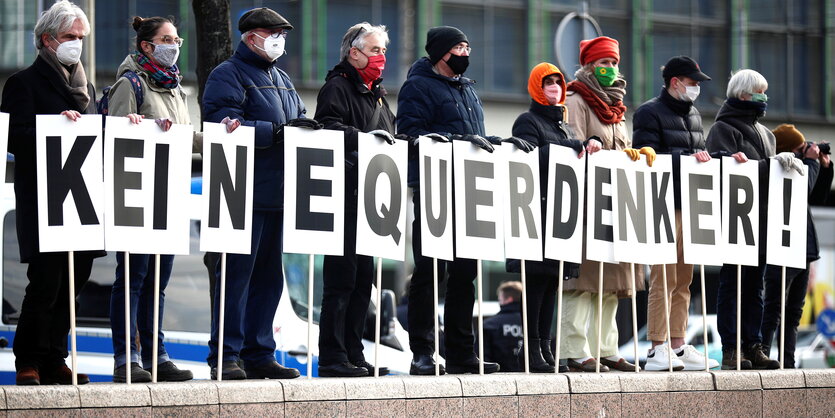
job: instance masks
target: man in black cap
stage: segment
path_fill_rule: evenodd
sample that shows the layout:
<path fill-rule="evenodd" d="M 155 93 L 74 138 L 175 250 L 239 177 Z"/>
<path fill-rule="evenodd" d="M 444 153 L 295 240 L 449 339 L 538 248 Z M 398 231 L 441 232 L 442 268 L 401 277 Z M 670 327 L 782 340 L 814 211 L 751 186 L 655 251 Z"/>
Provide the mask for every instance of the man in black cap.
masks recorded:
<path fill-rule="evenodd" d="M 457 28 L 442 26 L 429 29 L 425 49 L 429 56 L 418 59 L 412 66 L 398 96 L 397 128 L 400 133 L 415 137 L 424 135 L 440 141 L 459 140 L 469 141 L 489 152 L 503 140 L 497 137 L 485 137 L 483 109 L 473 87 L 474 82 L 462 75 L 468 67 L 471 49 L 466 35 Z M 414 188 L 413 200 L 414 204 L 413 245 L 415 267 L 410 286 L 410 300 L 408 314 L 410 345 L 413 355 L 409 374 L 435 374 L 435 363 L 432 357 L 434 350 L 433 288 L 433 259 L 421 255 L 420 207 L 417 152 L 410 154 L 408 177 L 408 185 Z M 438 261 L 438 277 L 443 279 L 445 271 L 449 274 L 446 290 L 444 318 L 446 369 L 449 373 L 478 373 L 479 361 L 474 352 L 474 338 L 471 319 L 475 295 L 473 281 L 476 275 L 476 260 L 456 258 L 453 262 Z M 484 373 L 498 372 L 498 363 L 484 362 Z M 528 145 L 514 142 L 518 147 Z"/>
<path fill-rule="evenodd" d="M 292 25 L 279 14 L 269 8 L 257 8 L 247 12 L 240 18 L 238 26 L 243 36 L 233 56 L 214 69 L 207 80 L 202 106 L 204 121 L 226 123 L 230 131 L 240 125 L 255 127 L 254 191 L 251 254 L 228 254 L 223 357 L 220 362 L 223 380 L 299 377 L 298 370 L 284 367 L 276 362 L 272 323 L 283 288 L 282 259 L 283 183 L 284 158 L 283 151 L 283 126 L 321 128 L 314 120 L 305 118 L 305 107 L 286 73 L 275 66 L 275 60 L 284 54 L 285 38 Z M 219 300 L 214 298 L 209 358 L 212 378 L 217 376 L 217 353 Z M 220 295 L 220 280 L 215 280 L 215 295 Z M 244 370 L 239 365 L 239 360 L 243 360 Z M 221 274 L 218 265 L 215 274 Z"/>
<path fill-rule="evenodd" d="M 652 266 L 648 305 L 648 338 L 652 343 L 645 369 L 652 371 L 669 370 L 668 355 L 673 357 L 673 367 L 677 370 L 704 370 L 704 357 L 700 352 L 684 341 L 687 325 L 690 296 L 689 286 L 692 280 L 693 266 L 683 262 L 680 186 L 680 159 L 693 157 L 701 163 L 712 159 L 706 150 L 701 117 L 694 104 L 700 92 L 700 82 L 711 80 L 700 69 L 696 61 L 686 56 L 677 56 L 670 59 L 662 70 L 664 86 L 659 96 L 644 103 L 637 109 L 633 118 L 633 148 L 639 148 L 647 146 L 653 148 L 657 154 L 671 154 L 673 158 L 673 173 L 675 186 L 676 234 L 678 257 L 677 264 Z M 669 312 L 664 312 L 663 268 L 667 269 Z M 666 317 L 669 313 L 670 319 L 671 348 L 666 345 L 667 338 Z M 719 365 L 715 360 L 709 360 L 713 368 Z"/>

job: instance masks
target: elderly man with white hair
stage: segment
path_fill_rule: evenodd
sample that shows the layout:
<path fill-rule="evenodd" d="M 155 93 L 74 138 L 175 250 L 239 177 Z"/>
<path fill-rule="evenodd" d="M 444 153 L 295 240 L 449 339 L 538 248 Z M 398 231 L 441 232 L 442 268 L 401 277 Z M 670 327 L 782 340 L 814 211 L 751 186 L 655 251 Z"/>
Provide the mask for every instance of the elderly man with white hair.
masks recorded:
<path fill-rule="evenodd" d="M 758 121 L 765 113 L 768 99 L 765 93 L 768 88 L 767 80 L 758 72 L 745 68 L 735 73 L 728 82 L 727 99 L 717 114 L 715 124 L 711 127 L 706 142 L 707 150 L 713 155 L 717 154 L 735 157 L 737 161 L 762 160 L 775 156 L 775 135 Z M 736 299 L 737 265 L 724 264 L 720 270 L 717 306 L 717 319 L 723 354 L 722 369 L 735 369 L 737 361 L 736 345 L 737 333 L 741 336 L 742 358 L 740 362 L 741 369 L 779 369 L 779 363 L 766 357 L 762 348 L 763 341 L 760 329 L 763 317 L 763 284 L 765 268 L 764 246 L 761 246 L 759 266 L 741 266 L 741 329 L 736 329 Z M 762 222 L 760 236 L 764 236 L 764 222 Z M 766 219 L 763 210 L 760 219 Z"/>
<path fill-rule="evenodd" d="M 373 26 L 364 21 L 349 28 L 343 37 L 340 50 L 341 61 L 328 72 L 325 83 L 318 94 L 315 118 L 327 128 L 344 131 L 346 158 L 344 256 L 325 256 L 323 267 L 324 286 L 319 339 L 319 376 L 354 377 L 374 375 L 374 367 L 364 359 L 362 340 L 374 274 L 372 257 L 356 254 L 357 191 L 358 187 L 357 144 L 359 132 L 369 132 L 393 144 L 394 117 L 385 98 L 386 91 L 381 85 L 389 38 L 385 26 Z M 381 366 L 379 375 L 388 374 L 388 369 Z"/>
<path fill-rule="evenodd" d="M 15 356 L 16 380 L 17 385 L 72 384 L 72 372 L 66 365 L 65 360 L 68 355 L 67 338 L 70 326 L 68 289 L 70 275 L 66 252 L 43 252 L 39 251 L 35 143 L 35 115 L 50 114 L 61 114 L 74 121 L 89 113 L 96 113 L 95 89 L 87 80 L 80 58 L 84 38 L 90 33 L 90 25 L 85 14 L 77 5 L 65 0 L 60 0 L 41 15 L 34 28 L 34 43 L 39 53 L 31 66 L 11 76 L 3 87 L 1 111 L 10 113 L 9 151 L 15 155 L 15 170 L 16 216 L 21 262 L 28 263 L 27 276 L 29 281 L 23 301 L 13 346 Z M 105 252 L 75 252 L 74 275 L 77 290 L 88 280 L 94 257 L 102 256 Z M 90 382 L 88 376 L 79 373 L 77 381 L 81 384 Z"/>

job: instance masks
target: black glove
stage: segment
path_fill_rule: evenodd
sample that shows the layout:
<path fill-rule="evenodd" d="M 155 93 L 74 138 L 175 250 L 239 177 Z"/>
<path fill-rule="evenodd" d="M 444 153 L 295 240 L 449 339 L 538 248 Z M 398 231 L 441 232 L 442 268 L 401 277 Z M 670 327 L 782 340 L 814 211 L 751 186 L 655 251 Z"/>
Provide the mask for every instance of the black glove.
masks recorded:
<path fill-rule="evenodd" d="M 385 141 L 390 145 L 393 145 L 395 142 L 395 138 L 388 132 L 384 130 L 381 130 L 377 129 L 379 130 L 374 130 L 369 132 L 369 134 L 371 134 Z"/>
<path fill-rule="evenodd" d="M 533 144 L 529 142 L 517 137 L 511 136 L 511 137 L 504 139 L 504 141 L 513 144 L 517 148 L 527 153 L 528 153 L 536 148 Z"/>
<path fill-rule="evenodd" d="M 415 137 L 410 136 L 410 135 L 399 133 L 394 135 L 394 138 L 400 140 L 411 142 L 415 140 Z"/>
<path fill-rule="evenodd" d="M 485 139 L 487 139 L 491 144 L 496 145 L 500 145 L 502 142 L 503 141 L 501 137 L 495 136 L 486 136 Z"/>
<path fill-rule="evenodd" d="M 468 141 L 488 152 L 493 152 L 494 148 L 491 144 L 489 140 L 479 135 L 472 134 L 468 134 L 462 135 L 457 134 L 452 136 L 452 140 L 459 140 Z"/>
<path fill-rule="evenodd" d="M 298 118 L 290 120 L 286 123 L 286 126 L 306 128 L 317 130 L 325 127 L 320 123 L 313 119 L 307 118 Z"/>
<path fill-rule="evenodd" d="M 436 133 L 427 133 L 429 134 L 421 135 L 430 138 L 435 141 L 444 142 L 448 142 L 452 139 L 447 136 Z"/>

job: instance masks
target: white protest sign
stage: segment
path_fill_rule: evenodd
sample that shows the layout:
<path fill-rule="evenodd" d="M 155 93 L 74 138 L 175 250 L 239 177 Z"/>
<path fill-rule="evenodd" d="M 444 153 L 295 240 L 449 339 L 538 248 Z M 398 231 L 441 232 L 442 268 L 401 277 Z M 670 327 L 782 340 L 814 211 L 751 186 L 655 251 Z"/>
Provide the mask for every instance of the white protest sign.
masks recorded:
<path fill-rule="evenodd" d="M 408 142 L 399 140 L 391 145 L 377 137 L 366 133 L 358 133 L 358 187 L 356 253 L 401 261 L 405 261 L 407 190 Z"/>
<path fill-rule="evenodd" d="M 578 153 L 571 148 L 551 144 L 549 148 L 549 158 L 546 214 L 545 245 L 545 258 L 578 263 L 582 262 L 583 229 L 585 178 L 586 157 L 578 158 Z"/>
<path fill-rule="evenodd" d="M 755 266 L 759 264 L 758 250 L 759 236 L 759 161 L 749 161 L 745 163 L 739 163 L 732 157 L 722 157 L 722 246 L 717 249 L 725 254 L 725 263 Z"/>
<path fill-rule="evenodd" d="M 615 242 L 615 256 L 618 261 L 648 264 L 663 264 L 674 263 L 678 260 L 675 239 L 675 218 L 672 173 L 672 157 L 668 155 L 658 155 L 652 167 L 647 166 L 644 155 L 640 160 L 633 162 L 627 158 L 619 167 L 615 167 L 613 198 L 616 207 L 614 220 Z"/>
<path fill-rule="evenodd" d="M 247 126 L 241 126 L 231 133 L 227 133 L 225 124 L 204 122 L 203 127 L 203 181 L 201 201 L 201 212 L 200 251 L 221 252 L 243 254 L 251 254 L 254 156 L 254 142 L 255 128 Z"/>
<path fill-rule="evenodd" d="M 324 129 L 316 130 L 284 126 L 284 154 L 285 162 L 283 251 L 289 253 L 335 255 L 343 255 L 345 167 L 344 132 Z"/>
<path fill-rule="evenodd" d="M 453 245 L 452 180 L 452 143 L 436 141 L 426 137 L 420 137 L 418 145 L 419 155 L 419 168 L 420 184 L 419 189 L 421 254 L 426 257 L 438 258 L 451 261 L 454 257 Z"/>
<path fill-rule="evenodd" d="M 503 218 L 502 198 L 498 194 L 507 189 L 507 177 L 504 163 L 500 151 L 487 152 L 467 141 L 453 141 L 454 176 L 455 192 L 455 257 L 481 260 L 504 261 Z"/>
<path fill-rule="evenodd" d="M 724 261 L 719 245 L 722 235 L 721 195 L 720 180 L 721 162 L 718 158 L 701 163 L 691 156 L 681 156 L 680 160 L 682 227 L 684 261 L 689 264 L 714 265 L 722 265 Z"/>
<path fill-rule="evenodd" d="M 496 148 L 496 152 L 501 152 L 503 159 L 506 163 L 508 189 L 499 196 L 506 196 L 503 200 L 504 212 L 504 245 L 506 257 L 534 261 L 542 261 L 543 257 L 542 238 L 542 213 L 538 149 L 527 153 L 511 145 L 505 145 Z"/>
<path fill-rule="evenodd" d="M 778 161 L 770 158 L 767 224 L 767 241 L 766 256 L 768 264 L 805 269 L 807 260 L 806 254 L 807 248 L 808 167 L 804 165 L 804 175 L 792 170 L 786 172 Z"/>
<path fill-rule="evenodd" d="M 174 124 L 166 133 L 152 120 L 144 120 L 139 124 L 132 124 L 128 118 L 108 116 L 106 121 L 104 170 L 105 178 L 105 248 L 110 251 L 126 251 L 149 254 L 188 254 L 190 219 L 188 211 L 191 176 L 191 148 L 193 129 L 191 125 Z"/>
<path fill-rule="evenodd" d="M 102 119 L 100 115 L 84 115 L 74 122 L 61 115 L 36 115 L 36 146 L 39 246 L 41 252 L 104 250 L 104 194 L 102 178 Z"/>
<path fill-rule="evenodd" d="M 625 160 L 630 161 L 623 151 L 602 150 L 588 156 L 587 189 L 586 240 L 586 256 L 588 260 L 612 263 L 617 262 L 614 253 L 614 233 L 613 178 L 613 167 L 618 167 Z"/>

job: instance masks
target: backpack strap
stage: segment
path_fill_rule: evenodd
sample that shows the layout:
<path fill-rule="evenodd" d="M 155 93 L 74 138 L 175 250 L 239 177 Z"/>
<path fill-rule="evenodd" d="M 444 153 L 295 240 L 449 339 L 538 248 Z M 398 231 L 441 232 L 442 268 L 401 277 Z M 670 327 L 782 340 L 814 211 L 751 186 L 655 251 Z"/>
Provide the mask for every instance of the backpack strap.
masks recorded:
<path fill-rule="evenodd" d="M 144 102 L 144 94 L 139 76 L 135 72 L 128 70 L 121 75 L 129 80 L 133 88 L 137 106 L 137 113 Z"/>

